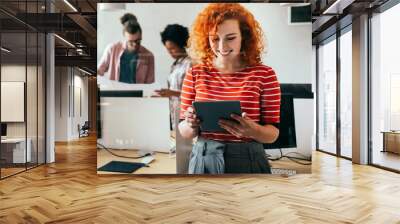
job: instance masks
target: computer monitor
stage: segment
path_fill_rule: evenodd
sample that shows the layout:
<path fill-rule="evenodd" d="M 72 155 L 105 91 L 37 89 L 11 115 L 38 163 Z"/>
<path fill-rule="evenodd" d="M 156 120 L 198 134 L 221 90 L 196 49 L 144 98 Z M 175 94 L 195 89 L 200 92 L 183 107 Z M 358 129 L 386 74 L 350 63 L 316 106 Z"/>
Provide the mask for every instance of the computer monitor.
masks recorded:
<path fill-rule="evenodd" d="M 269 144 L 264 144 L 264 148 L 267 149 L 293 148 L 297 147 L 296 137 L 295 120 L 294 111 L 293 98 L 293 94 L 282 94 L 281 97 L 280 118 L 279 131 L 279 136 L 277 140 L 273 143 Z"/>
<path fill-rule="evenodd" d="M 7 124 L 5 123 L 1 123 L 1 135 L 2 137 L 6 137 L 7 135 Z"/>
<path fill-rule="evenodd" d="M 280 86 L 282 94 L 290 94 L 295 98 L 311 99 L 315 96 L 314 95 L 312 91 L 312 85 L 307 83 L 281 83 Z"/>
<path fill-rule="evenodd" d="M 102 97 L 100 102 L 101 108 L 101 139 L 97 140 L 107 148 L 120 149 L 135 149 L 144 152 L 154 151 L 161 152 L 169 152 L 172 146 L 171 141 L 169 105 L 169 98 L 157 98 L 115 97 L 117 98 Z"/>
<path fill-rule="evenodd" d="M 101 115 L 100 99 L 102 98 L 109 97 L 143 97 L 143 90 L 100 90 L 100 86 L 98 86 L 97 91 L 97 119 L 96 124 L 97 130 L 97 138 L 102 138 L 102 128 L 101 126 L 102 124 L 100 119 Z"/>
<path fill-rule="evenodd" d="M 143 90 L 101 90 L 100 93 L 100 97 L 143 97 Z"/>

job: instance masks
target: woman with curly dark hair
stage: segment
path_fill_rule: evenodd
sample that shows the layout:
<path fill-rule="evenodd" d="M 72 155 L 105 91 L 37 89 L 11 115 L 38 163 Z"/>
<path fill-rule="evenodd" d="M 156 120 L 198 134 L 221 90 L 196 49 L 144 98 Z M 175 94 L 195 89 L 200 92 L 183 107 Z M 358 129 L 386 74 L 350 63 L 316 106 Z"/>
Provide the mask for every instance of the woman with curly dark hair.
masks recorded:
<path fill-rule="evenodd" d="M 164 89 L 156 90 L 155 92 L 157 96 L 164 97 L 169 97 L 170 101 L 171 127 L 172 130 L 176 130 L 175 125 L 178 120 L 177 116 L 178 110 L 180 103 L 180 96 L 184 77 L 186 73 L 191 66 L 191 61 L 186 51 L 187 44 L 189 37 L 189 33 L 187 28 L 181 25 L 177 24 L 171 24 L 166 26 L 164 30 L 161 33 L 161 40 L 166 49 L 172 58 L 175 60 L 171 67 L 170 73 L 167 80 L 168 88 Z"/>
<path fill-rule="evenodd" d="M 147 49 L 141 45 L 142 35 L 142 30 L 137 20 L 136 16 L 130 13 L 126 13 L 120 18 L 123 29 L 123 35 L 125 40 L 108 45 L 97 67 L 97 74 L 103 77 L 106 73 L 108 79 L 122 82 L 130 84 L 148 84 L 153 83 L 155 79 L 154 74 L 154 55 Z"/>
<path fill-rule="evenodd" d="M 279 135 L 278 125 L 280 121 L 280 86 L 276 75 L 273 69 L 262 64 L 261 57 L 263 50 L 263 33 L 259 24 L 251 13 L 240 4 L 233 4 L 214 3 L 207 6 L 197 17 L 192 28 L 189 43 L 190 51 L 192 58 L 199 62 L 189 70 L 183 83 L 181 98 L 181 121 L 179 125 L 179 130 L 182 136 L 188 139 L 199 137 L 193 148 L 189 164 L 189 173 L 270 173 L 270 168 L 262 143 L 273 143 Z M 220 120 L 219 125 L 227 132 L 205 132 L 199 130 L 200 121 L 192 107 L 193 101 L 226 101 L 229 100 L 237 100 L 241 103 L 242 116 L 232 114 L 231 117 L 237 122 L 226 120 Z"/>

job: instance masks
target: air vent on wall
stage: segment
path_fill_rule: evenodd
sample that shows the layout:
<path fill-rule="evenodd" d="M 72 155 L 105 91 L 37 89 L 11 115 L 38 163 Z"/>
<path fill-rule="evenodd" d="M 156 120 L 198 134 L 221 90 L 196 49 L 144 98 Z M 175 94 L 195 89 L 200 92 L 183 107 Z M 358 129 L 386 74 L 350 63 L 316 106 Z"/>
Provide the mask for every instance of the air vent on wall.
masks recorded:
<path fill-rule="evenodd" d="M 288 20 L 289 25 L 299 25 L 310 24 L 311 22 L 312 17 L 311 10 L 311 6 L 309 3 L 308 5 L 296 6 L 291 6 L 290 5 L 288 14 L 289 16 L 289 22 Z"/>

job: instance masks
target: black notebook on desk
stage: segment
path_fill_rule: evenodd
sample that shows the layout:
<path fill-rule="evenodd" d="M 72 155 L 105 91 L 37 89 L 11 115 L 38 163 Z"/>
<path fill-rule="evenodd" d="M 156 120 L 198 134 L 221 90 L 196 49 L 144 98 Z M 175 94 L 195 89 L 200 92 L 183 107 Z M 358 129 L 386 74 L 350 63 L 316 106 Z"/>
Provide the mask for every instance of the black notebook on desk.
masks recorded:
<path fill-rule="evenodd" d="M 116 161 L 112 161 L 99 168 L 98 167 L 98 171 L 114 172 L 127 173 L 131 173 L 147 165 L 143 163 L 132 162 Z"/>

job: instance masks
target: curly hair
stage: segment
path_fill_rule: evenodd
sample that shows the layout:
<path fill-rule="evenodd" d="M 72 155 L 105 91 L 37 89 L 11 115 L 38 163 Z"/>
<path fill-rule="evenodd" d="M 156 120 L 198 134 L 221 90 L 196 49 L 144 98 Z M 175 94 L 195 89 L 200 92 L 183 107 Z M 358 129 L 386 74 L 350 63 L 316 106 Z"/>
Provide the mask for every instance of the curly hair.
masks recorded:
<path fill-rule="evenodd" d="M 255 65 L 261 63 L 261 55 L 264 49 L 263 36 L 262 28 L 251 13 L 241 5 L 237 3 L 212 3 L 207 5 L 205 9 L 199 13 L 192 27 L 189 40 L 189 53 L 194 60 L 207 64 L 211 64 L 215 56 L 211 49 L 209 41 L 209 34 L 216 32 L 217 26 L 227 19 L 234 19 L 238 20 L 242 38 L 241 48 L 242 54 L 242 60 L 248 65 Z"/>
<path fill-rule="evenodd" d="M 177 45 L 179 47 L 183 49 L 186 48 L 188 39 L 189 37 L 189 33 L 187 28 L 181 25 L 177 24 L 169 24 L 171 25 L 167 25 L 165 29 L 160 33 L 161 35 L 162 42 L 165 46 L 166 41 L 171 41 Z"/>

